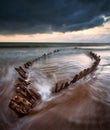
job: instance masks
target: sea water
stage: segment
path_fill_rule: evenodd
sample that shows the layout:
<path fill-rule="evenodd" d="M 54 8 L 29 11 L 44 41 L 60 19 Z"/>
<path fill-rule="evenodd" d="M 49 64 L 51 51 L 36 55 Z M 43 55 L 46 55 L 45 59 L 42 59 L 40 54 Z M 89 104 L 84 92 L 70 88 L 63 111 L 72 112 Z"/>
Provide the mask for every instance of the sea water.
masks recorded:
<path fill-rule="evenodd" d="M 35 46 L 27 47 L 1 47 L 0 50 L 0 129 L 5 130 L 19 130 L 23 129 L 30 130 L 64 130 L 101 130 L 110 129 L 110 69 L 110 46 L 106 45 L 100 46 L 102 45 L 95 46 L 94 44 L 90 46 L 86 45 L 80 46 L 82 45 L 77 44 L 73 44 L 70 46 L 65 45 L 61 46 L 57 46 L 57 45 L 49 47 L 33 47 Z M 28 61 L 36 58 L 44 54 L 55 51 L 54 50 L 59 48 L 60 51 L 45 58 L 41 58 L 39 61 L 35 62 L 28 72 L 28 76 L 32 79 L 34 87 L 38 90 L 42 97 L 42 103 L 34 108 L 33 114 L 20 118 L 17 117 L 16 113 L 11 110 L 8 106 L 10 100 L 14 92 L 14 84 L 18 75 L 14 68 L 21 66 Z M 54 87 L 55 83 L 61 80 L 70 80 L 73 76 L 81 71 L 86 68 L 90 67 L 94 60 L 89 57 L 90 50 L 97 54 L 101 56 L 101 60 L 99 65 L 95 71 L 87 76 L 80 80 L 67 90 L 55 97 L 51 93 L 51 89 Z"/>

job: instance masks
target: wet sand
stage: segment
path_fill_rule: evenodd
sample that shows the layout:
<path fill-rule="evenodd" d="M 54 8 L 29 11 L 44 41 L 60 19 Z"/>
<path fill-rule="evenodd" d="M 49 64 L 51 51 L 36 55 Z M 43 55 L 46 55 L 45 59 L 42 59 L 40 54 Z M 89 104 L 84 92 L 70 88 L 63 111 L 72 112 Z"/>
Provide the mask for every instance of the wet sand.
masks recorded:
<path fill-rule="evenodd" d="M 1 99 L 0 105 L 2 106 L 0 109 L 1 113 L 0 114 L 1 119 L 0 120 L 0 128 L 3 130 L 15 130 L 15 129 L 19 130 L 23 129 L 36 130 L 36 129 L 45 130 L 71 130 L 75 129 L 76 130 L 101 130 L 110 129 L 110 124 L 109 126 L 110 120 L 110 105 L 105 103 L 104 102 L 100 100 L 100 97 L 94 98 L 94 91 L 95 91 L 90 85 L 91 83 L 87 82 L 89 83 L 82 83 L 79 85 L 73 88 L 71 88 L 62 92 L 54 99 L 48 102 L 44 102 L 32 110 L 30 114 L 24 117 L 20 118 L 17 117 L 15 113 L 8 108 L 8 103 L 10 96 L 6 95 L 7 96 L 2 96 Z M 92 82 L 92 86 L 95 79 L 94 79 L 90 81 Z M 106 96 L 106 92 L 105 94 L 102 96 Z M 99 90 L 99 95 L 101 94 Z"/>
<path fill-rule="evenodd" d="M 18 76 L 14 69 L 15 63 L 12 65 L 8 64 L 8 66 L 4 66 L 5 69 L 1 71 L 0 88 L 0 129 L 5 130 L 20 130 L 24 129 L 29 130 L 38 130 L 36 129 L 43 130 L 105 130 L 105 129 L 109 130 L 110 128 L 110 101 L 109 96 L 110 92 L 109 85 L 110 81 L 109 80 L 109 73 L 107 73 L 109 69 L 108 65 L 105 69 L 101 69 L 101 65 L 106 64 L 105 59 L 107 59 L 103 56 L 109 56 L 105 54 L 100 52 L 101 56 L 101 63 L 95 73 L 89 74 L 89 76 L 82 79 L 76 83 L 72 85 L 67 89 L 63 91 L 62 91 L 56 95 L 48 97 L 46 100 L 44 100 L 39 104 L 35 106 L 29 114 L 21 118 L 18 117 L 15 112 L 11 110 L 8 106 L 10 99 L 13 95 L 15 91 L 14 87 L 13 87 L 16 80 Z M 52 62 L 52 59 L 50 61 L 50 56 L 46 62 L 44 59 L 39 62 L 39 66 L 36 67 L 41 69 L 39 71 L 35 70 L 36 64 L 33 65 L 33 67 L 30 72 L 33 72 L 31 76 L 35 79 L 35 77 L 37 77 L 37 81 L 35 83 L 39 84 L 45 88 L 46 86 L 48 90 L 48 84 L 50 88 L 62 75 L 66 78 L 64 79 L 71 78 L 71 73 L 69 78 L 68 76 L 70 72 L 74 72 L 73 71 L 71 67 L 71 66 L 75 67 L 76 63 L 77 63 L 80 62 L 80 66 L 85 66 L 81 68 L 75 68 L 76 70 L 75 71 L 79 72 L 85 68 L 90 66 L 92 64 L 91 63 L 88 57 L 83 55 L 85 53 L 81 53 L 79 57 L 73 54 L 71 54 L 73 57 L 73 61 L 77 60 L 76 61 L 75 63 L 71 62 L 67 63 L 67 58 L 63 59 L 65 61 L 64 65 L 62 62 L 62 68 L 66 65 L 68 65 L 67 70 L 61 69 L 64 71 L 57 72 L 60 71 L 58 69 L 59 65 L 56 66 L 56 62 L 60 61 L 61 63 L 61 57 L 55 61 L 52 65 L 53 67 L 55 64 L 55 72 L 54 70 L 54 66 L 52 69 L 51 65 L 51 63 L 46 70 L 46 66 L 49 65 L 49 62 Z M 82 55 L 88 62 L 89 63 L 87 65 L 81 62 L 81 59 Z M 51 75 L 53 75 L 51 77 L 45 76 L 46 72 L 47 72 Z M 24 60 L 19 63 L 24 63 Z M 53 72 L 54 73 L 56 77 L 54 78 Z M 44 60 L 46 65 L 44 67 Z M 52 58 L 55 58 L 54 54 Z M 70 71 L 69 70 L 68 73 L 66 71 L 70 69 Z M 68 74 L 66 76 L 65 71 Z M 64 53 L 64 51 L 60 53 Z M 67 51 L 66 54 L 67 56 Z M 70 67 L 69 69 L 68 66 Z M 46 81 L 48 80 L 49 82 Z M 78 58 L 78 62 L 77 61 Z"/>
<path fill-rule="evenodd" d="M 39 113 L 38 114 L 35 118 L 29 129 L 36 130 L 34 129 L 57 130 L 61 130 L 59 129 L 66 130 L 74 130 L 72 129 L 79 130 L 101 130 L 110 129 L 110 124 L 109 126 L 110 120 L 109 122 L 110 117 L 108 114 L 110 111 L 110 106 L 108 105 L 93 99 L 91 94 L 90 93 L 90 86 L 87 85 L 89 84 L 81 84 L 83 85 L 79 86 L 73 90 L 68 91 L 66 94 L 62 94 L 62 96 L 59 96 L 50 108 L 45 110 L 45 109 Z"/>

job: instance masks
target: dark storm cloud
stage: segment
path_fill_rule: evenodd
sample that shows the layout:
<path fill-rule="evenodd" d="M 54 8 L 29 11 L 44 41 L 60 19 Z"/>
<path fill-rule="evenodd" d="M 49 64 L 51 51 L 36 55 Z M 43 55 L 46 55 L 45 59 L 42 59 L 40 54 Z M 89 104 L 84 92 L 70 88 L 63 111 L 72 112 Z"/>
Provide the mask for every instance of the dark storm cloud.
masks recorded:
<path fill-rule="evenodd" d="M 110 4 L 109 0 L 1 0 L 0 3 L 0 33 L 3 34 L 13 34 L 20 33 L 24 34 L 29 33 L 27 34 L 36 33 L 42 33 L 55 31 L 64 32 L 78 30 L 89 28 L 102 25 L 104 22 L 104 17 L 102 16 L 109 16 L 110 14 Z"/>

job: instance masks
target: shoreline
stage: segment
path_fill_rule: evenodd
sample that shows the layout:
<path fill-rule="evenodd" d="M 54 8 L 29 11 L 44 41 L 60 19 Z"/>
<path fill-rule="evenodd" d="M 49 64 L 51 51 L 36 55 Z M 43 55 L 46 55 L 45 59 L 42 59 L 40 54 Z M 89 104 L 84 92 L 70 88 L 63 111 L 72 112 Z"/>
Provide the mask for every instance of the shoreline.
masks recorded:
<path fill-rule="evenodd" d="M 64 42 L 66 43 L 62 43 L 48 42 L 0 42 L 0 48 L 7 48 L 12 47 L 10 48 L 19 47 L 68 47 L 75 46 L 73 47 L 84 46 L 110 46 L 110 43 L 68 43 Z"/>

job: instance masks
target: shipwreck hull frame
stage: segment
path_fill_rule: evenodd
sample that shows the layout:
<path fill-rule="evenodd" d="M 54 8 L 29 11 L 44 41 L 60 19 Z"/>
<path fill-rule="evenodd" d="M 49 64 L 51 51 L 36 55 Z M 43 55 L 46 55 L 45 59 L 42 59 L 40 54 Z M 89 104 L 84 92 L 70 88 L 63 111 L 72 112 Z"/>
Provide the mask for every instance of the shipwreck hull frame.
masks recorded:
<path fill-rule="evenodd" d="M 19 76 L 15 82 L 14 86 L 15 90 L 15 93 L 10 100 L 9 104 L 9 108 L 11 108 L 19 117 L 24 116 L 28 114 L 35 106 L 41 102 L 42 102 L 42 99 L 40 93 L 36 90 L 33 89 L 31 85 L 31 81 L 28 81 L 27 70 L 32 66 L 34 62 L 38 62 L 41 58 L 46 58 L 46 57 L 51 55 L 60 51 L 61 50 L 57 49 L 52 52 L 50 52 L 32 60 L 27 62 L 23 66 L 20 66 L 17 68 L 14 69 L 18 72 Z M 93 58 L 94 60 L 94 61 L 91 66 L 81 71 L 77 74 L 74 75 L 71 81 L 64 81 L 62 84 L 61 81 L 57 82 L 53 88 L 52 87 L 51 93 L 54 95 L 59 93 L 63 90 L 67 89 L 70 85 L 74 84 L 79 80 L 96 70 L 97 67 L 101 59 L 100 60 L 100 56 L 96 56 L 98 55 L 90 51 L 90 58 Z"/>

